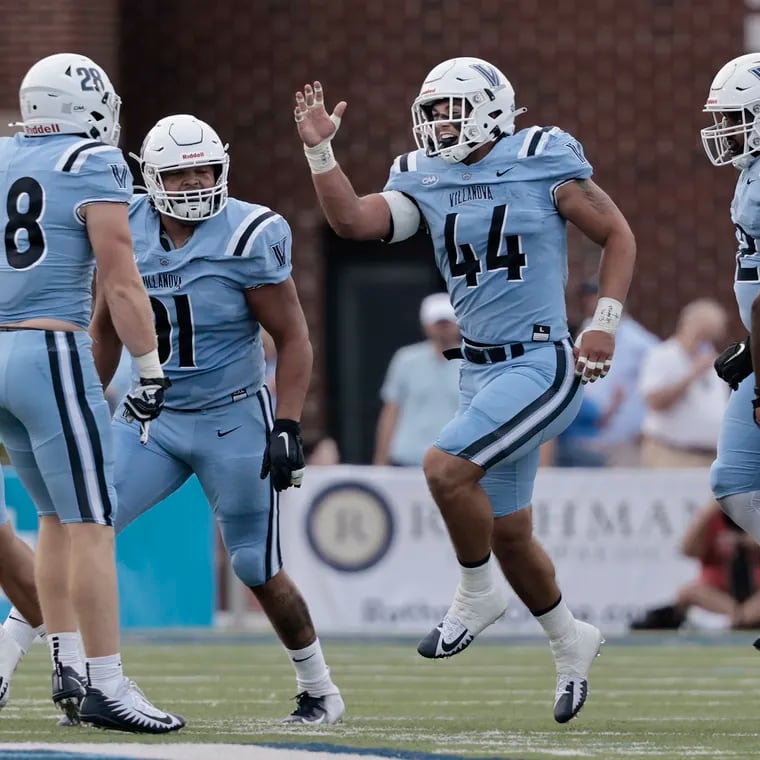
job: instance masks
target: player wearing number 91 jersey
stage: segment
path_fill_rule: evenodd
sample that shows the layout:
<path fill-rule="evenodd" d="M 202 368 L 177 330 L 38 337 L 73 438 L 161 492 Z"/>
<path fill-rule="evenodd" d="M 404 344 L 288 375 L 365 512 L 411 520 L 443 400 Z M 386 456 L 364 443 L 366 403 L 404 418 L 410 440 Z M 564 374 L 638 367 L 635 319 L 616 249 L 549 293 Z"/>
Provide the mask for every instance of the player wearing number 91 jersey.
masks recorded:
<path fill-rule="evenodd" d="M 172 383 L 163 415 L 153 423 L 148 445 L 141 445 L 136 427 L 117 413 L 114 423 L 116 450 L 115 483 L 120 505 L 115 520 L 117 533 L 196 474 L 215 515 L 235 573 L 256 595 L 292 660 L 298 683 L 298 707 L 286 721 L 335 723 L 343 715 L 343 700 L 331 679 L 305 602 L 283 568 L 279 539 L 279 490 L 300 485 L 304 467 L 299 421 L 310 375 L 312 354 L 306 323 L 291 275 L 291 232 L 285 219 L 269 208 L 227 197 L 229 155 L 212 127 L 191 115 L 181 114 L 163 118 L 148 132 L 138 158 L 148 193 L 135 198 L 130 207 L 130 223 L 138 267 L 153 308 L 160 360 Z M 92 327 L 96 343 L 96 362 L 105 385 L 117 366 L 120 350 L 113 328 L 99 299 Z M 278 353 L 276 411 L 264 380 L 265 367 L 260 328 L 271 333 Z"/>

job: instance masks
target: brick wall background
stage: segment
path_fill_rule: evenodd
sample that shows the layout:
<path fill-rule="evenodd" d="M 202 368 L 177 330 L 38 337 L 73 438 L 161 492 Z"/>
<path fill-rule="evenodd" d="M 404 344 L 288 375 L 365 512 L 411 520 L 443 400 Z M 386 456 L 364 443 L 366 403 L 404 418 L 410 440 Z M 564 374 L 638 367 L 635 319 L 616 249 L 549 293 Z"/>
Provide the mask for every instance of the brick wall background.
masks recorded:
<path fill-rule="evenodd" d="M 719 65 L 742 52 L 744 9 L 738 2 L 675 0 L 482 0 L 475 4 L 451 0 L 385 0 L 381 3 L 359 3 L 354 0 L 227 0 L 223 2 L 178 1 L 44 0 L 24 9 L 8 0 L 0 0 L 0 64 L 0 110 L 14 108 L 18 83 L 26 68 L 43 54 L 71 49 L 90 55 L 110 72 L 123 98 L 124 149 L 138 151 L 143 134 L 157 118 L 172 112 L 192 112 L 213 124 L 230 145 L 232 194 L 273 206 L 290 220 L 295 238 L 295 277 L 307 312 L 317 359 L 305 421 L 313 427 L 323 424 L 322 401 L 325 389 L 320 216 L 291 118 L 292 92 L 315 77 L 323 81 L 329 106 L 344 98 L 350 103 L 335 151 L 359 193 L 381 189 L 393 156 L 412 148 L 409 107 L 426 72 L 441 60 L 463 54 L 486 58 L 504 71 L 516 87 L 518 104 L 530 109 L 518 124 L 557 124 L 578 136 L 595 168 L 595 177 L 625 211 L 639 240 L 639 265 L 629 303 L 631 312 L 660 336 L 668 334 L 682 305 L 697 295 L 715 295 L 735 313 L 731 291 L 733 236 L 727 212 L 736 173 L 713 168 L 704 155 L 697 132 L 706 122 L 701 110 L 708 86 Z M 571 233 L 571 285 L 596 270 L 596 250 Z"/>

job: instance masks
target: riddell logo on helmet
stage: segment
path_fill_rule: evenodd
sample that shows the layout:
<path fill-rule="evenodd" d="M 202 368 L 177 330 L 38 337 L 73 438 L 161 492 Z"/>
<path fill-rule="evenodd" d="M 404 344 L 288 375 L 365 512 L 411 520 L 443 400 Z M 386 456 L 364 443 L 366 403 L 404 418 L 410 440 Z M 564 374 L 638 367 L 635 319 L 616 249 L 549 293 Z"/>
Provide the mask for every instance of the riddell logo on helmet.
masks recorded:
<path fill-rule="evenodd" d="M 437 88 L 430 88 L 428 89 L 420 91 L 420 95 L 424 95 L 433 93 L 437 92 Z"/>
<path fill-rule="evenodd" d="M 46 125 L 34 125 L 25 127 L 25 134 L 38 135 L 59 133 L 61 131 L 59 124 L 48 124 Z"/>
<path fill-rule="evenodd" d="M 201 158 L 205 156 L 205 152 L 201 151 L 192 153 L 182 154 L 181 158 L 184 160 Z"/>

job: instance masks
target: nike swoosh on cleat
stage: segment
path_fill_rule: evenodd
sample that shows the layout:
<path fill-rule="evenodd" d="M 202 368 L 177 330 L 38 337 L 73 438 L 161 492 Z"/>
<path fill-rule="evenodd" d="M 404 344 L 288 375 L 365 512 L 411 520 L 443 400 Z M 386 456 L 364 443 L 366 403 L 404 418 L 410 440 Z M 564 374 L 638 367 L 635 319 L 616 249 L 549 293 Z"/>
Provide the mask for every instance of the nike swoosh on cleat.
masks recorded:
<path fill-rule="evenodd" d="M 306 718 L 302 718 L 303 723 L 314 724 L 320 724 L 324 722 L 325 718 L 325 714 L 323 714 L 319 716 L 321 717 L 311 720 L 310 720 Z"/>
<path fill-rule="evenodd" d="M 235 431 L 241 427 L 243 426 L 238 426 L 223 432 L 219 430 L 217 430 L 217 438 L 221 438 Z"/>
<path fill-rule="evenodd" d="M 0 687 L 0 702 L 4 698 L 9 688 L 9 683 L 7 680 L 0 678 L 0 684 L 2 684 Z"/>
<path fill-rule="evenodd" d="M 465 629 L 457 638 L 450 642 L 445 641 L 442 637 L 440 643 L 440 647 L 443 652 L 450 652 L 456 648 L 468 634 L 468 631 Z"/>
<path fill-rule="evenodd" d="M 171 725 L 174 721 L 173 717 L 168 715 L 161 716 L 161 717 L 149 714 L 135 708 L 135 713 L 136 712 L 153 721 L 161 723 L 165 725 Z"/>

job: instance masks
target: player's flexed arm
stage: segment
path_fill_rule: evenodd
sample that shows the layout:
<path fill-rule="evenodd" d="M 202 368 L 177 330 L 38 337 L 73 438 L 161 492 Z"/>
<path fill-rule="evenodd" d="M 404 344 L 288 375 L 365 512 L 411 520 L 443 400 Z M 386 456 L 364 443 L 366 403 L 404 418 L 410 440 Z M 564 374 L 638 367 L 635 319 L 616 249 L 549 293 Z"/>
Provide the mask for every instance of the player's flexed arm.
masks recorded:
<path fill-rule="evenodd" d="M 146 444 L 150 421 L 157 417 L 163 405 L 164 390 L 168 385 L 158 358 L 156 337 L 150 304 L 135 264 L 126 204 L 94 203 L 84 207 L 81 211 L 97 263 L 96 311 L 90 331 L 94 341 L 93 350 L 97 370 L 101 373 L 101 381 L 105 386 L 115 370 L 113 363 L 118 340 L 124 343 L 135 361 L 140 377 L 140 384 L 126 395 L 124 403 L 128 413 L 138 421 L 142 428 L 141 440 Z"/>
<path fill-rule="evenodd" d="M 582 333 L 575 349 L 577 362 L 576 371 L 581 374 L 584 382 L 593 381 L 607 374 L 614 350 L 614 337 L 632 278 L 635 259 L 635 238 L 624 216 L 607 194 L 591 180 L 576 180 L 560 185 L 555 194 L 558 210 L 563 217 L 573 223 L 590 239 L 603 248 L 599 271 L 599 300 L 592 322 Z"/>
<path fill-rule="evenodd" d="M 300 430 L 300 421 L 304 402 L 310 381 L 313 356 L 307 325 L 292 277 L 283 281 L 246 290 L 246 299 L 251 312 L 262 326 L 273 338 L 277 352 L 276 382 L 277 392 L 277 403 L 274 425 L 265 451 L 261 474 L 263 479 L 269 473 L 274 487 L 278 492 L 292 486 L 300 487 L 305 469 Z"/>
<path fill-rule="evenodd" d="M 345 101 L 339 102 L 331 115 L 325 110 L 323 91 L 319 81 L 307 86 L 295 95 L 296 103 L 294 114 L 299 134 L 304 144 L 304 149 L 312 174 L 312 178 L 316 193 L 329 224 L 339 236 L 354 239 L 388 239 L 392 231 L 391 213 L 387 201 L 379 192 L 358 198 L 351 183 L 335 160 L 332 149 L 331 142 L 337 132 L 347 105 Z"/>

